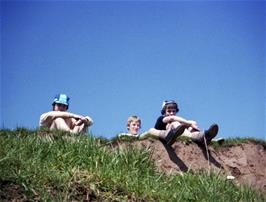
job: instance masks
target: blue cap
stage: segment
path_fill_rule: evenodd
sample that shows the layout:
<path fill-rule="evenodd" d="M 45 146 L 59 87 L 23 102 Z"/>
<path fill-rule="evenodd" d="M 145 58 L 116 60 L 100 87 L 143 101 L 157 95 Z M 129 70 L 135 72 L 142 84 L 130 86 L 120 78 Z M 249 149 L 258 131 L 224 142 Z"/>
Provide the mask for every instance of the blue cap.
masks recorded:
<path fill-rule="evenodd" d="M 53 104 L 53 105 L 57 103 L 60 104 L 67 105 L 68 107 L 69 103 L 69 99 L 71 99 L 65 94 L 57 94 L 54 99 Z"/>

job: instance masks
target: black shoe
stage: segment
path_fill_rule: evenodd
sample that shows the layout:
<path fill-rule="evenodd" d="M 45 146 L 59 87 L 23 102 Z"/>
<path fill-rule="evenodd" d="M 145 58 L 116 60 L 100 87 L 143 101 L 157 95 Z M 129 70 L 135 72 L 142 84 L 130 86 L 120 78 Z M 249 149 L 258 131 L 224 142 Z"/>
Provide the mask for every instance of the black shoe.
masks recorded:
<path fill-rule="evenodd" d="M 183 133 L 186 128 L 186 126 L 185 125 L 181 125 L 176 128 L 174 129 L 171 129 L 165 138 L 165 140 L 166 144 L 171 146 L 176 140 L 177 137 L 183 134 Z"/>
<path fill-rule="evenodd" d="M 214 125 L 211 125 L 209 129 L 205 131 L 205 137 L 208 145 L 217 134 L 219 129 L 219 128 L 217 124 L 212 124 Z"/>

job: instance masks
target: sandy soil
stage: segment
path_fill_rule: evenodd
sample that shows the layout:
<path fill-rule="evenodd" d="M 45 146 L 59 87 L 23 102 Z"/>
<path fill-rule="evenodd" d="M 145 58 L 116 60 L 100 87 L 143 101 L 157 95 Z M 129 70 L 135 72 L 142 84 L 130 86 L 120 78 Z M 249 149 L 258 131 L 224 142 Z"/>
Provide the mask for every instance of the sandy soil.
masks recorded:
<path fill-rule="evenodd" d="M 208 150 L 204 147 L 198 145 L 194 143 L 182 142 L 177 142 L 172 145 L 172 147 L 168 146 L 157 140 L 145 140 L 141 141 L 136 141 L 129 144 L 133 144 L 139 148 L 150 148 L 152 151 L 152 157 L 158 169 L 168 174 L 175 174 L 181 172 L 185 172 L 192 170 L 196 172 L 203 170 L 217 172 L 221 173 L 225 176 L 235 176 L 234 180 L 236 184 L 245 184 L 257 189 L 259 189 L 266 192 L 266 149 L 260 144 L 252 142 L 243 143 L 238 145 L 230 146 L 221 146 L 215 149 L 211 146 L 208 146 Z M 124 145 L 129 143 L 119 143 Z"/>

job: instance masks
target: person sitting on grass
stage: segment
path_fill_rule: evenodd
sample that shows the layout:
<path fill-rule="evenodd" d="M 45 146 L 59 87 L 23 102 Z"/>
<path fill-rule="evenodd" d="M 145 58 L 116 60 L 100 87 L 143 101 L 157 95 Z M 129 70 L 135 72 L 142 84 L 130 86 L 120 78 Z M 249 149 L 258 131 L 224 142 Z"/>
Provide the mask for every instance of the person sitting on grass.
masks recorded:
<path fill-rule="evenodd" d="M 127 131 L 129 132 L 125 133 L 122 133 L 118 134 L 118 137 L 128 136 L 129 137 L 139 138 L 139 131 L 141 127 L 141 120 L 138 116 L 132 115 L 134 116 L 130 116 L 127 121 L 126 128 L 127 126 Z"/>
<path fill-rule="evenodd" d="M 155 125 L 155 129 L 160 130 L 167 130 L 165 129 L 170 128 L 174 129 L 177 128 L 181 126 L 185 126 L 185 128 L 184 132 L 181 136 L 186 136 L 192 139 L 192 141 L 197 142 L 195 143 L 203 144 L 205 139 L 207 144 L 209 144 L 216 135 L 217 135 L 219 128 L 217 124 L 212 124 L 209 128 L 208 130 L 203 130 L 199 128 L 197 122 L 196 122 L 192 120 L 187 120 L 181 117 L 176 115 L 179 110 L 178 105 L 174 100 L 171 100 L 167 101 L 167 100 L 163 102 L 163 103 L 161 111 L 161 115 L 157 120 Z"/>
<path fill-rule="evenodd" d="M 175 142 L 175 138 L 180 135 L 184 132 L 185 128 L 184 126 L 178 127 L 177 128 L 173 130 L 169 128 L 168 130 L 157 130 L 154 128 L 152 128 L 145 132 L 140 134 L 139 131 L 141 127 L 141 120 L 138 116 L 132 115 L 134 116 L 130 116 L 127 121 L 127 127 L 128 133 L 122 133 L 117 136 L 120 137 L 124 137 L 124 136 L 137 138 L 141 140 L 146 139 L 151 137 L 152 138 L 159 139 L 167 144 L 172 144 L 173 140 L 173 138 Z"/>
<path fill-rule="evenodd" d="M 54 110 L 49 112 L 45 113 L 40 116 L 40 121 L 39 123 L 40 127 L 47 127 L 51 130 L 62 130 L 67 131 L 73 133 L 87 133 L 88 127 L 92 125 L 93 124 L 93 120 L 88 116 L 83 116 L 67 112 L 69 106 L 69 102 L 70 98 L 65 94 L 59 94 L 55 96 L 55 97 L 52 104 L 53 109 Z"/>

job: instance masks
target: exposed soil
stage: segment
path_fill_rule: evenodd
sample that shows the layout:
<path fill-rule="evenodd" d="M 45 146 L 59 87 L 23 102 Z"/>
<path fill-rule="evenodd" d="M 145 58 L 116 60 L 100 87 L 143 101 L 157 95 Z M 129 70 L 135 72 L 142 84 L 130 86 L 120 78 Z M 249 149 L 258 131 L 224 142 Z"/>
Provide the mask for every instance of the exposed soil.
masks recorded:
<path fill-rule="evenodd" d="M 266 192 L 266 148 L 261 144 L 252 142 L 242 143 L 238 145 L 228 146 L 221 146 L 217 148 L 213 148 L 212 146 L 208 146 L 208 150 L 206 152 L 206 147 L 198 145 L 194 143 L 184 142 L 176 142 L 170 147 L 157 140 L 144 140 L 130 143 L 139 148 L 150 148 L 152 151 L 152 157 L 158 169 L 168 174 L 175 174 L 181 172 L 186 172 L 190 170 L 197 172 L 203 170 L 223 173 L 225 177 L 228 176 L 235 176 L 234 180 L 236 184 L 245 184 L 257 189 L 259 189 Z M 121 143 L 125 145 L 129 143 Z"/>

